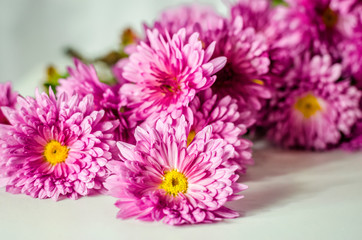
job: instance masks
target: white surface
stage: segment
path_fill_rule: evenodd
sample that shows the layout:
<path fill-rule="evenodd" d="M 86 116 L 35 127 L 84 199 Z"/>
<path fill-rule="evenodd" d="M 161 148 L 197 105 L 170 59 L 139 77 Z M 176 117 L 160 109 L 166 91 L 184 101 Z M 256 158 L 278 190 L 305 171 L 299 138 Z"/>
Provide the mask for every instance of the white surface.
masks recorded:
<path fill-rule="evenodd" d="M 0 239 L 53 239 L 83 239 L 87 240 L 98 239 L 166 239 L 170 240 L 185 239 L 274 239 L 282 240 L 287 239 L 299 240 L 318 239 L 338 240 L 342 239 L 355 240 L 362 239 L 362 190 L 361 186 L 362 178 L 362 153 L 331 152 L 325 153 L 314 153 L 276 150 L 278 149 L 261 147 L 255 151 L 256 165 L 250 168 L 249 173 L 240 180 L 250 186 L 245 192 L 245 198 L 228 205 L 243 213 L 243 217 L 215 224 L 175 227 L 165 225 L 161 223 L 148 223 L 135 220 L 119 220 L 115 218 L 118 209 L 113 205 L 116 199 L 108 196 L 87 197 L 75 201 L 71 200 L 58 201 L 34 199 L 23 195 L 12 195 L 0 190 Z"/>
<path fill-rule="evenodd" d="M 121 221 L 116 219 L 117 208 L 113 205 L 116 199 L 106 196 L 83 198 L 77 201 L 67 200 L 56 202 L 49 200 L 41 200 L 22 195 L 12 195 L 0 190 L 0 240 L 63 239 L 158 239 L 196 239 L 200 240 L 215 239 L 294 239 L 362 240 L 362 153 L 331 152 L 325 153 L 315 153 L 286 151 L 260 146 L 254 151 L 256 165 L 250 168 L 247 175 L 240 179 L 250 187 L 244 194 L 245 198 L 229 205 L 233 208 L 243 213 L 244 217 L 215 224 L 180 227 L 173 227 L 158 223 L 146 223 L 133 220 Z M 66 46 L 73 46 L 90 55 L 98 54 L 104 50 L 116 46 L 120 29 L 131 24 L 139 29 L 142 20 L 151 21 L 161 9 L 181 1 L 150 1 L 144 0 L 122 1 L 110 0 L 106 1 L 66 0 L 28 0 L 0 0 L 0 81 L 13 80 L 16 89 L 23 95 L 33 95 L 35 87 L 43 77 L 46 63 L 52 63 L 63 65 L 62 48 Z M 220 1 L 210 1 L 221 5 Z"/>

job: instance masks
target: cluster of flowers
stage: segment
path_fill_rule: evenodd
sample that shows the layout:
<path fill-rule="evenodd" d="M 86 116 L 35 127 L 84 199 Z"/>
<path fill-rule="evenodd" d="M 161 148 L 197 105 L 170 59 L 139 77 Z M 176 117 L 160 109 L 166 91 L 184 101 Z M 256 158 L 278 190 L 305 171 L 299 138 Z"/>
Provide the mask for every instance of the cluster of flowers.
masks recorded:
<path fill-rule="evenodd" d="M 351 149 L 362 149 L 362 98 L 362 2 L 358 0 L 287 0 L 287 6 L 280 6 L 270 10 L 266 6 L 255 11 L 249 11 L 251 18 L 256 17 L 256 12 L 264 17 L 268 24 L 259 30 L 269 39 L 269 55 L 271 60 L 270 79 L 274 94 L 266 106 L 263 120 L 259 123 L 266 131 L 269 139 L 278 144 L 288 147 L 317 150 L 324 150 L 339 147 Z M 245 11 L 245 5 L 241 4 L 233 10 L 235 14 Z"/>
<path fill-rule="evenodd" d="M 225 18 L 208 6 L 191 5 L 165 11 L 151 26 L 144 26 L 145 34 L 126 47 L 127 56 L 111 67 L 117 83 L 110 85 L 100 81 L 95 68 L 74 59 L 75 68 L 68 68 L 68 76 L 60 80 L 55 92 L 49 88 L 49 94 L 36 92 L 36 98 L 17 96 L 8 83 L 0 85 L 0 168 L 0 183 L 9 193 L 23 193 L 36 198 L 51 198 L 56 200 L 68 197 L 74 199 L 87 195 L 105 193 L 119 198 L 115 205 L 119 208 L 118 218 L 134 217 L 147 221 L 162 221 L 173 225 L 208 222 L 237 217 L 238 213 L 226 207 L 225 202 L 242 198 L 239 193 L 247 187 L 237 182 L 239 174 L 243 174 L 253 161 L 251 152 L 252 142 L 244 137 L 248 133 L 263 133 L 274 142 L 283 146 L 318 150 L 341 146 L 351 149 L 362 148 L 362 4 L 355 0 L 292 0 L 286 5 L 274 7 L 268 0 L 240 0 L 230 6 L 230 16 Z"/>

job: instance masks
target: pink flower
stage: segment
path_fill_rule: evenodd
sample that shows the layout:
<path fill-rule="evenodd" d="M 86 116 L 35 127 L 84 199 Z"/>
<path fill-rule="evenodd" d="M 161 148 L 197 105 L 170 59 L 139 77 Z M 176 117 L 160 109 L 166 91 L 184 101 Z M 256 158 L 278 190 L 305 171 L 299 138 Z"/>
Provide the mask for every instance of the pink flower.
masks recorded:
<path fill-rule="evenodd" d="M 344 75 L 345 75 L 352 78 L 356 85 L 361 91 L 362 89 L 362 37 L 358 38 L 356 38 L 351 40 L 347 40 L 340 43 L 339 47 L 342 57 L 342 61 L 343 71 Z M 362 16 L 361 19 L 362 21 Z"/>
<path fill-rule="evenodd" d="M 65 93 L 61 94 L 57 100 L 53 93 L 50 89 L 50 96 L 36 92 L 36 99 L 30 97 L 24 98 L 18 97 L 18 109 L 2 108 L 11 125 L 0 125 L 0 147 L 1 155 L 0 166 L 1 178 L 6 180 L 6 190 L 11 193 L 22 193 L 37 198 L 51 198 L 55 200 L 64 197 L 76 199 L 80 196 L 84 196 L 102 191 L 104 179 L 108 176 L 108 171 L 105 166 L 108 161 L 112 159 L 111 146 L 115 144 L 112 133 L 118 125 L 117 121 L 104 120 L 104 110 L 95 110 L 92 96 L 88 95 L 82 98 L 77 95 L 69 96 Z"/>
<path fill-rule="evenodd" d="M 239 16 L 243 17 L 245 27 L 250 27 L 254 28 L 257 32 L 261 31 L 265 31 L 265 29 L 268 25 L 270 15 L 272 10 L 270 0 L 238 0 L 236 3 L 230 6 L 231 17 L 234 19 Z"/>
<path fill-rule="evenodd" d="M 307 55 L 304 59 L 298 59 L 295 64 L 295 68 L 291 69 L 288 75 L 286 76 L 284 85 L 276 91 L 270 102 L 266 117 L 267 120 L 265 124 L 268 136 L 271 140 L 286 147 L 296 147 L 300 148 L 321 150 L 338 146 L 342 139 L 342 135 L 349 135 L 353 127 L 362 115 L 359 105 L 361 94 L 354 86 L 350 86 L 349 79 L 340 81 L 342 68 L 340 64 L 332 64 L 332 60 L 329 55 L 319 56 L 317 55 L 310 59 Z"/>
<path fill-rule="evenodd" d="M 114 76 L 120 85 L 122 85 L 127 82 L 127 80 L 123 78 L 123 71 L 124 67 L 128 62 L 128 58 L 122 58 L 124 59 L 120 59 L 113 67 L 112 65 L 112 72 Z"/>
<path fill-rule="evenodd" d="M 7 118 L 4 115 L 1 109 L 1 107 L 6 106 L 6 107 L 15 108 L 17 95 L 19 95 L 17 93 L 12 91 L 10 82 L 8 82 L 6 83 L 0 84 L 0 124 L 7 124 L 9 123 Z"/>
<path fill-rule="evenodd" d="M 342 148 L 347 150 L 354 151 L 358 150 L 362 150 L 362 117 L 355 125 L 351 132 L 351 133 L 348 137 L 347 135 L 347 140 L 342 144 Z M 362 104 L 361 105 L 362 107 Z"/>
<path fill-rule="evenodd" d="M 126 104 L 125 97 L 121 96 L 117 96 L 117 88 L 113 88 L 105 83 L 100 82 L 95 69 L 92 65 L 88 66 L 77 59 L 74 59 L 75 68 L 73 69 L 69 67 L 68 70 L 70 76 L 68 78 L 59 80 L 60 85 L 57 88 L 57 95 L 59 96 L 65 92 L 69 95 L 75 93 L 82 97 L 84 97 L 89 94 L 93 95 L 96 109 L 116 109 L 121 107 Z"/>
<path fill-rule="evenodd" d="M 359 0 L 321 0 L 317 1 L 313 0 L 287 0 L 289 7 L 279 7 L 275 13 L 272 21 L 278 35 L 276 45 L 283 45 L 287 44 L 291 50 L 295 49 L 304 50 L 312 50 L 314 54 L 328 54 L 338 60 L 340 56 L 337 46 L 343 40 L 352 38 L 357 32 L 360 33 L 362 32 L 361 26 L 357 24 L 359 11 L 355 10 L 362 5 Z"/>
<path fill-rule="evenodd" d="M 252 147 L 252 142 L 242 137 L 247 133 L 247 128 L 254 124 L 255 119 L 251 111 L 245 108 L 239 108 L 237 101 L 229 96 L 218 98 L 218 96 L 213 94 L 211 88 L 198 93 L 190 103 L 188 107 L 184 107 L 182 111 L 190 128 L 187 132 L 187 143 L 190 144 L 193 140 L 196 134 L 207 126 L 210 125 L 213 129 L 211 137 L 213 139 L 223 139 L 229 144 L 233 146 L 235 150 L 233 156 L 223 163 L 224 166 L 238 166 L 237 173 L 245 173 L 248 165 L 254 164 L 253 163 L 251 147 Z M 177 126 L 180 119 L 174 119 L 168 115 L 164 116 L 161 116 L 157 113 L 153 113 L 143 122 L 139 126 L 145 128 L 149 127 L 154 128 L 159 119 L 173 126 Z"/>
<path fill-rule="evenodd" d="M 174 118 L 180 115 L 183 106 L 187 106 L 194 97 L 197 92 L 209 88 L 214 82 L 217 77 L 213 75 L 224 66 L 226 61 L 225 57 L 220 57 L 210 60 L 214 50 L 215 44 L 214 42 L 204 49 L 198 33 L 194 33 L 187 40 L 185 29 L 182 29 L 172 36 L 168 34 L 164 38 L 156 29 L 147 33 L 149 44 L 142 42 L 137 47 L 137 51 L 130 55 L 129 62 L 124 68 L 123 77 L 132 83 L 122 85 L 121 92 L 135 101 L 129 106 L 134 109 L 133 120 L 138 121 L 143 121 L 153 113 L 168 114 L 172 114 Z"/>
<path fill-rule="evenodd" d="M 95 69 L 92 65 L 88 66 L 77 59 L 74 59 L 75 68 L 73 69 L 69 67 L 68 71 L 70 75 L 68 78 L 59 80 L 60 85 L 57 88 L 57 95 L 58 97 L 64 93 L 69 95 L 76 94 L 81 98 L 90 94 L 94 97 L 95 110 L 105 110 L 105 116 L 110 120 L 116 120 L 120 122 L 119 126 L 115 131 L 115 140 L 128 140 L 128 127 L 133 124 L 128 122 L 128 118 L 122 109 L 126 109 L 128 102 L 127 97 L 119 93 L 119 89 L 121 85 L 110 86 L 100 81 L 98 77 Z"/>
<path fill-rule="evenodd" d="M 238 107 L 237 101 L 229 96 L 228 95 L 218 100 L 217 95 L 213 95 L 212 90 L 208 89 L 197 94 L 194 100 L 191 102 L 186 116 L 192 124 L 188 136 L 188 143 L 191 143 L 195 134 L 203 130 L 208 125 L 212 126 L 212 132 L 211 139 L 224 139 L 227 143 L 232 145 L 235 149 L 234 153 L 231 158 L 230 158 L 222 164 L 227 167 L 235 165 L 238 166 L 238 172 L 245 172 L 248 165 L 253 164 L 252 153 L 251 146 L 252 148 L 252 142 L 242 137 L 247 133 L 247 128 L 253 124 L 255 120 L 252 116 L 251 112 L 244 108 L 240 109 Z"/>
<path fill-rule="evenodd" d="M 244 27 L 242 17 L 238 16 L 231 21 L 225 20 L 223 24 L 219 28 L 204 32 L 201 38 L 206 43 L 216 40 L 216 45 L 213 57 L 226 56 L 227 62 L 224 68 L 217 73 L 217 79 L 212 86 L 213 91 L 221 98 L 229 95 L 233 98 L 237 99 L 239 105 L 239 109 L 245 108 L 252 112 L 255 118 L 258 111 L 262 108 L 264 100 L 270 98 L 271 94 L 266 84 L 266 75 L 269 71 L 270 60 L 268 54 L 268 48 L 264 36 L 256 33 L 254 28 L 250 27 Z"/>
<path fill-rule="evenodd" d="M 182 116 L 175 127 L 161 121 L 157 122 L 156 127 L 147 129 L 137 128 L 135 133 L 136 145 L 127 144 L 122 142 L 118 142 L 121 158 L 124 162 L 112 161 L 107 165 L 113 173 L 107 180 L 105 185 L 111 195 L 118 198 L 116 205 L 120 210 L 117 216 L 123 219 L 134 217 L 146 221 L 157 221 L 162 220 L 168 224 L 175 225 L 211 222 L 237 217 L 239 214 L 227 208 L 223 205 L 229 201 L 243 197 L 235 194 L 247 188 L 243 185 L 235 182 L 239 176 L 235 174 L 236 166 L 224 167 L 222 163 L 232 156 L 234 148 L 221 139 L 212 139 L 212 127 L 208 126 L 197 133 L 191 144 L 187 147 L 187 132 L 190 127 Z"/>
<path fill-rule="evenodd" d="M 166 32 L 171 35 L 178 32 L 181 28 L 185 28 L 187 38 L 195 32 L 201 33 L 203 30 L 207 30 L 216 26 L 224 19 L 215 11 L 215 9 L 208 5 L 204 5 L 197 3 L 193 3 L 191 4 L 185 5 L 174 8 L 167 9 L 161 13 L 159 18 L 155 22 L 153 27 L 151 28 L 146 27 L 146 29 L 157 29 L 160 33 L 166 36 Z"/>

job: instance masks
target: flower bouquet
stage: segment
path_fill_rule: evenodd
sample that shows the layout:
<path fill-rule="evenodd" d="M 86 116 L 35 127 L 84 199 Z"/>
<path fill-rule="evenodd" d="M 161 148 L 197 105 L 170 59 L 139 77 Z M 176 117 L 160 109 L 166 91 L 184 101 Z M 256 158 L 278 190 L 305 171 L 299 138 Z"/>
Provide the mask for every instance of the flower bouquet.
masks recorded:
<path fill-rule="evenodd" d="M 349 151 L 362 149 L 362 2 L 355 0 L 290 0 L 286 1 L 241 0 L 227 4 L 230 13 L 225 17 L 208 5 L 192 4 L 166 10 L 150 25 L 145 24 L 143 33 L 137 34 L 131 29 L 125 29 L 119 50 L 95 59 L 88 59 L 72 49 L 67 52 L 74 58 L 74 64 L 63 73 L 50 66 L 45 89 L 35 89 L 35 97 L 24 97 L 11 89 L 10 83 L 0 84 L 0 187 L 5 187 L 8 193 L 25 194 L 34 198 L 60 200 L 66 198 L 77 199 L 84 196 L 107 194 L 117 198 L 118 218 L 135 218 L 146 221 L 161 221 L 173 225 L 207 223 L 238 217 L 239 213 L 227 207 L 226 203 L 243 197 L 240 193 L 248 188 L 238 180 L 254 162 L 252 155 L 253 142 L 266 138 L 273 145 L 287 148 L 320 151 L 341 148 Z"/>

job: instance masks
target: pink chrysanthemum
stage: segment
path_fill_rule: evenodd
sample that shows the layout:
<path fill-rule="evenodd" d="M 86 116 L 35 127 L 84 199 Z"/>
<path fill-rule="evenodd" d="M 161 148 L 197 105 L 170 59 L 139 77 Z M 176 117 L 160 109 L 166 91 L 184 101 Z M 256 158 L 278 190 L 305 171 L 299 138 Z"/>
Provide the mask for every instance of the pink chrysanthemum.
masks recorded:
<path fill-rule="evenodd" d="M 96 109 L 116 109 L 122 107 L 123 103 L 125 106 L 125 98 L 117 97 L 117 89 L 112 89 L 112 87 L 104 83 L 100 82 L 95 69 L 93 66 L 88 66 L 83 63 L 78 59 L 74 59 L 75 68 L 73 69 L 69 67 L 68 69 L 69 77 L 65 79 L 60 79 L 59 82 L 60 85 L 57 88 L 57 96 L 59 96 L 63 93 L 71 94 L 75 93 L 79 95 L 80 97 L 84 97 L 89 94 L 93 95 Z"/>
<path fill-rule="evenodd" d="M 114 174 L 108 178 L 105 184 L 111 195 L 118 198 L 116 205 L 120 210 L 117 217 L 124 219 L 132 217 L 147 221 L 157 221 L 162 220 L 168 224 L 175 225 L 211 222 L 237 217 L 239 214 L 223 206 L 228 201 L 243 197 L 235 194 L 247 188 L 243 185 L 235 182 L 239 177 L 235 172 L 237 166 L 223 167 L 222 163 L 232 156 L 234 148 L 221 139 L 211 139 L 213 127 L 209 126 L 197 133 L 192 143 L 187 147 L 187 132 L 189 127 L 182 116 L 177 125 L 173 127 L 158 120 L 155 128 L 145 130 L 138 127 L 135 134 L 136 140 L 136 145 L 130 145 L 122 142 L 118 143 L 121 157 L 124 162 L 112 161 L 107 165 Z"/>
<path fill-rule="evenodd" d="M 94 99 L 95 110 L 105 110 L 105 116 L 111 120 L 118 120 L 120 123 L 115 132 L 115 139 L 120 140 L 128 140 L 128 134 L 127 130 L 130 124 L 127 118 L 123 112 L 123 110 L 127 105 L 127 98 L 121 94 L 119 92 L 120 85 L 110 86 L 100 81 L 98 77 L 95 69 L 92 65 L 88 66 L 77 59 L 74 59 L 75 68 L 73 69 L 69 67 L 68 71 L 70 75 L 68 78 L 59 80 L 60 85 L 57 88 L 57 97 L 66 92 L 69 96 L 74 93 L 80 97 L 84 97 L 90 94 Z"/>
<path fill-rule="evenodd" d="M 262 31 L 268 26 L 269 16 L 271 12 L 271 7 L 270 0 L 239 0 L 234 4 L 232 5 L 229 3 L 231 11 L 231 17 L 234 18 L 240 16 L 243 18 L 245 27 L 250 27 L 254 28 L 257 32 Z"/>
<path fill-rule="evenodd" d="M 291 48 L 287 47 L 294 44 L 295 40 L 291 33 L 286 34 L 276 26 L 283 25 L 273 18 L 280 17 L 281 14 L 275 14 L 276 8 L 271 8 L 271 0 L 239 0 L 235 3 L 229 3 L 230 7 L 231 18 L 235 19 L 239 17 L 243 18 L 243 28 L 250 28 L 254 29 L 256 35 L 262 35 L 264 39 L 263 38 L 264 53 L 268 52 L 269 62 L 268 67 L 269 72 L 262 79 L 272 86 L 278 83 L 283 76 L 287 69 L 289 69 L 293 56 L 300 53 L 294 54 L 295 48 Z M 291 37 L 285 42 L 280 40 L 281 37 Z M 284 30 L 289 26 L 287 21 L 283 29 Z M 267 52 L 265 48 L 266 44 L 268 47 Z M 276 21 L 279 24 L 275 24 Z"/>
<path fill-rule="evenodd" d="M 312 34 L 312 30 L 309 23 L 308 17 L 304 15 L 304 11 L 300 11 L 297 7 L 293 8 L 282 6 L 275 7 L 270 13 L 268 21 L 267 26 L 265 30 L 265 36 L 266 36 L 271 49 L 286 49 L 289 55 L 293 57 L 300 55 L 301 53 L 309 49 L 314 37 L 317 37 Z"/>
<path fill-rule="evenodd" d="M 124 67 L 128 62 L 128 58 L 122 58 L 124 59 L 120 59 L 113 67 L 112 65 L 112 72 L 115 78 L 118 82 L 121 86 L 122 85 L 128 81 L 123 78 L 123 73 Z"/>
<path fill-rule="evenodd" d="M 362 116 L 359 107 L 359 101 L 362 94 L 355 87 L 351 86 L 348 80 L 340 81 L 341 73 L 341 64 L 332 64 L 331 56 L 325 55 L 323 56 L 314 56 L 311 60 L 307 57 L 302 61 L 297 61 L 294 67 L 286 77 L 283 88 L 277 89 L 275 94 L 271 100 L 267 115 L 267 123 L 266 125 L 268 137 L 275 142 L 287 147 L 294 147 L 320 150 L 337 146 L 340 142 L 342 135 L 349 135 L 357 120 Z"/>
<path fill-rule="evenodd" d="M 345 41 L 343 42 L 339 45 L 342 57 L 342 61 L 343 71 L 344 75 L 345 75 L 352 78 L 356 85 L 361 91 L 362 89 L 362 36 L 361 38 L 357 38 L 350 40 Z"/>
<path fill-rule="evenodd" d="M 1 84 L 0 85 L 0 107 L 5 106 L 7 107 L 14 108 L 16 103 L 16 99 L 18 95 L 17 93 L 12 91 L 10 82 L 5 83 Z M 7 124 L 9 123 L 7 119 L 2 112 L 1 107 L 0 110 L 0 124 Z"/>
<path fill-rule="evenodd" d="M 220 97 L 229 96 L 238 100 L 239 108 L 246 108 L 252 112 L 256 112 L 261 109 L 263 100 L 270 98 L 271 94 L 264 82 L 265 75 L 269 70 L 270 60 L 268 56 L 268 47 L 263 36 L 256 33 L 254 28 L 250 27 L 244 28 L 243 19 L 239 16 L 230 22 L 225 20 L 223 25 L 218 29 L 211 30 L 203 33 L 202 38 L 206 43 L 216 40 L 216 44 L 214 53 L 214 57 L 223 56 L 227 56 L 227 62 L 224 68 L 217 73 L 217 79 L 212 86 L 213 91 Z"/>
<path fill-rule="evenodd" d="M 357 23 L 358 19 L 358 12 L 354 10 L 360 4 L 360 0 L 321 0 L 317 1 L 313 0 L 287 0 L 289 7 L 279 7 L 273 17 L 279 21 L 273 21 L 274 26 L 282 37 L 278 39 L 279 44 L 288 44 L 291 50 L 296 49 L 302 49 L 307 50 L 312 49 L 314 53 L 321 54 L 330 54 L 334 59 L 338 59 L 340 56 L 337 46 L 340 41 L 353 37 L 355 32 L 362 32 Z M 287 43 L 292 42 L 293 46 Z"/>
<path fill-rule="evenodd" d="M 183 113 L 190 127 L 187 132 L 188 140 L 188 144 L 190 144 L 197 133 L 209 125 L 213 127 L 211 138 L 216 139 L 223 139 L 234 147 L 235 151 L 232 157 L 223 163 L 224 166 L 230 166 L 234 165 L 238 166 L 237 173 L 246 173 L 247 165 L 253 164 L 251 149 L 252 142 L 241 137 L 247 132 L 247 128 L 255 123 L 255 118 L 252 113 L 252 112 L 245 108 L 239 108 L 236 100 L 228 96 L 221 98 L 213 94 L 211 88 L 198 93 L 188 106 L 183 108 Z M 161 119 L 163 121 L 175 127 L 178 123 L 179 119 L 173 119 L 167 116 L 161 116 L 157 112 L 149 116 L 146 120 L 139 125 L 144 128 L 151 127 L 155 127 L 157 120 Z"/>
<path fill-rule="evenodd" d="M 156 21 L 151 29 L 157 28 L 161 34 L 166 35 L 166 32 L 171 35 L 178 32 L 181 28 L 185 28 L 187 37 L 191 36 L 195 32 L 200 32 L 206 29 L 213 28 L 218 25 L 223 18 L 213 8 L 208 5 L 204 5 L 197 3 L 192 3 L 192 4 L 176 7 L 178 8 L 172 8 L 162 12 L 159 17 Z M 145 29 L 149 29 L 146 25 Z"/>
<path fill-rule="evenodd" d="M 238 172 L 243 172 L 245 173 L 247 165 L 253 164 L 251 146 L 252 148 L 252 142 L 241 137 L 247 132 L 247 128 L 253 124 L 256 120 L 251 116 L 251 112 L 245 109 L 239 109 L 238 106 L 237 101 L 229 96 L 226 96 L 218 100 L 217 95 L 213 95 L 212 90 L 208 89 L 197 94 L 194 100 L 190 103 L 189 110 L 186 116 L 192 123 L 188 136 L 188 144 L 191 143 L 196 134 L 204 129 L 208 125 L 212 126 L 212 134 L 211 138 L 216 139 L 223 139 L 234 147 L 235 151 L 232 157 L 223 163 L 223 165 L 227 166 L 238 165 Z"/>
<path fill-rule="evenodd" d="M 0 125 L 0 147 L 2 154 L 0 162 L 2 179 L 7 179 L 6 190 L 12 193 L 23 193 L 36 198 L 51 198 L 55 200 L 64 197 L 75 199 L 79 197 L 95 193 L 103 189 L 103 181 L 109 175 L 105 165 L 112 157 L 110 151 L 111 145 L 115 145 L 112 134 L 118 123 L 114 121 L 103 121 L 104 111 L 95 110 L 92 96 L 89 95 L 83 98 L 76 95 L 69 97 L 64 92 L 57 100 L 53 93 L 50 89 L 50 96 L 36 92 L 36 99 L 18 97 L 18 106 L 16 110 L 8 108 L 2 108 L 11 125 Z"/>
<path fill-rule="evenodd" d="M 342 144 L 342 148 L 348 150 L 354 151 L 358 150 L 362 150 L 362 120 L 361 118 L 357 124 L 356 123 L 352 130 L 351 134 L 348 136 L 347 141 Z"/>
<path fill-rule="evenodd" d="M 226 61 L 225 57 L 220 57 L 210 60 L 214 50 L 215 42 L 211 43 L 205 50 L 197 32 L 193 34 L 187 40 L 185 29 L 182 29 L 171 37 L 167 33 L 165 38 L 156 29 L 147 33 L 149 44 L 142 42 L 137 47 L 137 52 L 130 55 L 129 62 L 124 68 L 123 77 L 132 83 L 122 85 L 121 89 L 123 94 L 130 95 L 134 101 L 133 106 L 134 110 L 133 119 L 142 121 L 153 113 L 159 113 L 172 114 L 174 118 L 180 115 L 182 107 L 187 105 L 194 97 L 197 92 L 209 88 L 214 82 L 217 77 L 213 75 L 222 68 Z"/>

